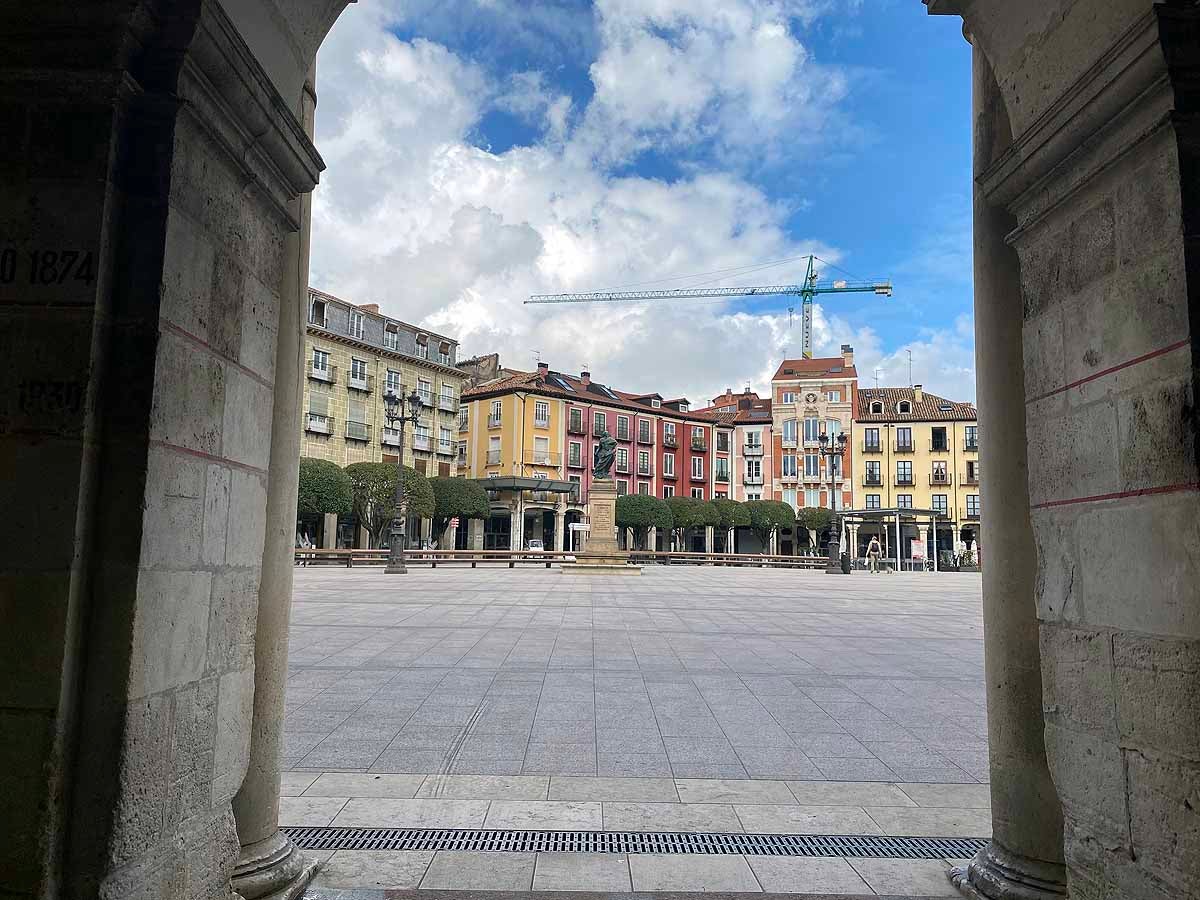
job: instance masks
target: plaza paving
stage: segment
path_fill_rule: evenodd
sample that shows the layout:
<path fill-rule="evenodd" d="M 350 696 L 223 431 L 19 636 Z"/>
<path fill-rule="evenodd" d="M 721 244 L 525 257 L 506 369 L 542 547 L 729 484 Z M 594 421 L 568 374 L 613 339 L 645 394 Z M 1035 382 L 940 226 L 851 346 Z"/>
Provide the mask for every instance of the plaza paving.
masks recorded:
<path fill-rule="evenodd" d="M 979 576 L 960 574 L 831 577 L 819 572 L 650 566 L 639 579 L 565 576 L 555 569 L 437 569 L 389 577 L 374 569 L 298 569 L 292 620 L 281 821 L 287 825 L 965 836 L 988 836 L 987 766 Z M 319 884 L 354 887 L 471 889 L 478 877 L 495 889 L 572 886 L 588 890 L 747 890 L 946 895 L 942 861 L 769 859 L 752 857 L 690 857 L 693 867 L 678 871 L 679 858 L 575 854 L 387 853 L 344 851 L 329 855 Z"/>

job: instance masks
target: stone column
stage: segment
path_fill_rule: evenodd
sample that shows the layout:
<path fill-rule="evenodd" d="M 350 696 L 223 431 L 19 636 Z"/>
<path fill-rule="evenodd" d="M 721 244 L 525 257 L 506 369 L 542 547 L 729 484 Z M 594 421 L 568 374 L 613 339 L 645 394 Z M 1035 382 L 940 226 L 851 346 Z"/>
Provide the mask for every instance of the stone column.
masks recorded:
<path fill-rule="evenodd" d="M 1004 240 L 1015 224 L 1007 212 L 990 206 L 975 187 L 974 238 L 976 357 L 982 469 L 983 545 L 988 548 L 989 564 L 982 575 L 993 839 L 966 867 L 952 870 L 951 879 L 966 896 L 994 900 L 1043 900 L 1065 896 L 1062 810 L 1050 775 L 1045 752 L 1039 631 L 1035 600 L 1036 552 L 1032 529 L 1027 471 L 1020 267 L 1015 251 Z M 978 47 L 974 52 L 975 171 L 978 176 L 997 155 L 997 147 L 1010 141 L 1004 107 L 990 66 Z"/>
<path fill-rule="evenodd" d="M 468 534 L 468 549 L 475 550 L 482 550 L 484 546 L 484 542 L 485 520 L 479 519 L 472 519 L 467 522 Z"/>
<path fill-rule="evenodd" d="M 439 541 L 439 549 L 453 550 L 457 548 L 457 541 L 458 525 L 449 525 L 444 533 L 445 541 Z"/>
<path fill-rule="evenodd" d="M 515 550 L 522 549 L 522 538 L 523 514 L 517 505 L 510 510 L 510 533 L 509 550 Z"/>
<path fill-rule="evenodd" d="M 569 544 L 565 542 L 566 529 L 565 522 L 565 509 L 560 506 L 555 508 L 555 522 L 554 529 L 556 546 L 548 549 L 558 550 L 570 550 Z"/>
<path fill-rule="evenodd" d="M 926 550 L 925 548 L 926 559 L 929 558 L 930 547 L 928 537 L 928 526 L 924 525 L 918 525 L 917 527 L 919 539 L 924 543 Z"/>
<path fill-rule="evenodd" d="M 323 518 L 322 549 L 335 549 L 337 541 L 338 519 L 338 515 L 331 513 L 326 513 Z"/>
<path fill-rule="evenodd" d="M 848 526 L 850 538 L 849 555 L 852 560 L 857 559 L 858 546 L 859 546 L 858 540 L 859 524 L 851 524 Z"/>
<path fill-rule="evenodd" d="M 654 551 L 657 547 L 657 527 L 650 527 L 647 531 L 647 550 Z"/>
<path fill-rule="evenodd" d="M 714 553 L 714 545 L 715 531 L 714 526 L 705 526 L 705 553 Z"/>

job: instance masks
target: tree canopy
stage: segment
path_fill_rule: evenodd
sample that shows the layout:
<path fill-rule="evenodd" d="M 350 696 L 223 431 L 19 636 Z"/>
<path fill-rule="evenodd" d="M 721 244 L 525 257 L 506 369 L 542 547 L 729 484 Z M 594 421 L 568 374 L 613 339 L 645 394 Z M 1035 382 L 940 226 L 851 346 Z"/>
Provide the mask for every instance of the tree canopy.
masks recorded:
<path fill-rule="evenodd" d="M 782 528 L 791 528 L 795 522 L 795 512 L 789 504 L 773 500 L 754 500 L 744 503 L 750 517 L 750 525 L 765 550 L 772 535 Z"/>
<path fill-rule="evenodd" d="M 666 500 L 673 519 L 674 528 L 683 530 L 685 533 L 693 528 L 719 525 L 720 515 L 717 509 L 711 502 L 689 497 L 671 497 Z"/>
<path fill-rule="evenodd" d="M 397 468 L 395 463 L 354 463 L 344 469 L 351 481 L 354 513 L 371 537 L 372 546 L 379 547 L 392 519 Z M 403 467 L 405 508 L 408 516 L 423 518 L 432 516 L 434 512 L 434 495 L 427 478 L 410 467 Z"/>
<path fill-rule="evenodd" d="M 436 536 L 443 534 L 448 526 L 451 518 L 457 517 L 461 519 L 486 519 L 490 511 L 490 504 L 486 489 L 478 481 L 457 477 L 434 477 L 428 480 L 434 496 L 433 533 Z"/>
<path fill-rule="evenodd" d="M 667 502 L 654 496 L 638 494 L 619 495 L 616 501 L 616 525 L 621 528 L 633 528 L 636 544 L 644 549 L 648 529 L 652 527 L 669 531 L 674 525 L 672 513 Z"/>
<path fill-rule="evenodd" d="M 796 523 L 799 527 L 816 532 L 826 531 L 831 525 L 833 517 L 831 510 L 821 507 L 803 507 L 796 513 Z"/>
<path fill-rule="evenodd" d="M 750 515 L 744 503 L 726 498 L 717 498 L 712 501 L 712 505 L 717 509 L 719 516 L 719 526 L 726 529 L 750 525 Z"/>
<path fill-rule="evenodd" d="M 331 514 L 346 516 L 352 512 L 353 505 L 351 481 L 343 469 L 331 461 L 301 456 L 299 467 L 297 515 L 303 517 Z"/>

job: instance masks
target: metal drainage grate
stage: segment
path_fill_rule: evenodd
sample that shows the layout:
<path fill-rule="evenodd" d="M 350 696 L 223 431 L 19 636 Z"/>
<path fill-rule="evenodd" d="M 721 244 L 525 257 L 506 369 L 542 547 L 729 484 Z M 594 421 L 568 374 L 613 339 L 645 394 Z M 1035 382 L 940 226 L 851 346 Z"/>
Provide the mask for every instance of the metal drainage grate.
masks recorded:
<path fill-rule="evenodd" d="M 287 827 L 282 829 L 299 848 L 311 850 L 437 850 L 694 854 L 730 854 L 784 856 L 931 859 L 973 857 L 987 842 L 981 838 L 832 835 L 644 832 L 480 830 L 323 827 Z"/>

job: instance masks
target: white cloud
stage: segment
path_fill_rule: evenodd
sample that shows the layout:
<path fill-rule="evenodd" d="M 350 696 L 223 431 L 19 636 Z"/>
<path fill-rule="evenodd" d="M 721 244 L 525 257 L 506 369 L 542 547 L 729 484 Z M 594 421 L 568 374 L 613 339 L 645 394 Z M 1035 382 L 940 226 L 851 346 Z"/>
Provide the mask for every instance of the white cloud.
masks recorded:
<path fill-rule="evenodd" d="M 812 252 L 836 261 L 836 248 L 790 235 L 785 222 L 805 198 L 776 203 L 740 172 L 770 155 L 771 142 L 796 125 L 779 111 L 803 107 L 805 116 L 835 115 L 839 89 L 834 74 L 816 67 L 788 22 L 817 15 L 814 3 L 734 0 L 599 0 L 596 14 L 599 42 L 592 71 L 596 94 L 583 110 L 554 88 L 552 77 L 533 69 L 500 78 L 430 39 L 399 40 L 392 32 L 420 3 L 397 0 L 364 0 L 348 10 L 327 40 L 318 62 L 318 146 L 329 166 L 315 197 L 312 283 L 355 302 L 378 302 L 385 313 L 459 336 L 465 354 L 499 351 L 508 365 L 531 366 L 533 349 L 558 369 L 573 371 L 588 363 L 596 377 L 625 389 L 683 394 L 700 403 L 729 386 L 763 385 L 787 347 L 799 355 L 799 321 L 789 334 L 786 297 L 768 314 L 737 312 L 727 303 L 680 301 L 653 306 L 535 306 L 522 303 L 529 294 L 593 289 L 752 265 Z M 644 146 L 668 148 L 699 141 L 721 160 L 720 171 L 691 162 L 686 177 L 669 183 L 625 174 L 611 165 Z M 538 142 L 493 154 L 470 140 L 482 116 L 492 107 L 509 111 L 543 131 Z M 817 311 L 817 352 L 855 342 L 865 384 L 872 364 L 894 365 L 877 336 Z M 971 341 L 955 332 L 930 335 L 914 350 L 934 391 L 939 369 L 961 365 Z M 524 5 L 485 0 L 496 15 L 519 18 Z M 801 277 L 786 267 L 765 274 L 770 281 Z M 536 26 L 570 31 L 565 20 Z M 763 272 L 733 282 L 760 283 Z"/>

